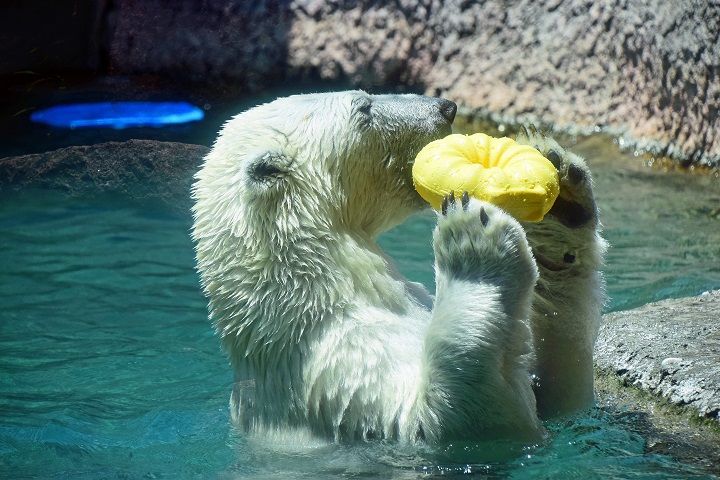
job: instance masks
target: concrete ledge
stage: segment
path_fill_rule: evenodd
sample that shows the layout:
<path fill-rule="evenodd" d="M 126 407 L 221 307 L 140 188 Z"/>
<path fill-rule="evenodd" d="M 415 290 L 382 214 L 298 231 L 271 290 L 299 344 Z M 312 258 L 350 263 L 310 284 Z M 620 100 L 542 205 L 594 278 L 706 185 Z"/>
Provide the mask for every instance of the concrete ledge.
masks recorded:
<path fill-rule="evenodd" d="M 596 364 L 600 372 L 616 376 L 624 385 L 631 385 L 693 412 L 696 417 L 710 420 L 720 428 L 720 289 L 695 297 L 662 301 L 628 311 L 612 313 L 604 316 L 596 349 Z"/>

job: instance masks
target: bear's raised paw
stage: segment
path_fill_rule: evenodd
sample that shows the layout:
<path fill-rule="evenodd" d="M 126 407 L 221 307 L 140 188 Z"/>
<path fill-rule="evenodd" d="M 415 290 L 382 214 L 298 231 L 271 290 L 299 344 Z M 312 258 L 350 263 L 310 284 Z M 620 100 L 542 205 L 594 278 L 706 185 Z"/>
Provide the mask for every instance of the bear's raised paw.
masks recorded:
<path fill-rule="evenodd" d="M 517 139 L 518 143 L 532 146 L 547 158 L 557 169 L 560 181 L 560 193 L 549 213 L 549 217 L 555 218 L 566 227 L 572 229 L 588 226 L 594 227 L 597 223 L 597 210 L 592 189 L 592 179 L 590 170 L 583 159 L 560 146 L 554 139 L 543 134 L 532 125 L 528 128 L 522 127 Z"/>
<path fill-rule="evenodd" d="M 522 227 L 515 219 L 494 205 L 471 198 L 464 192 L 459 203 L 452 192 L 444 197 L 437 227 L 434 233 L 434 244 L 437 266 L 439 270 L 450 278 L 471 281 L 484 281 L 497 284 L 508 285 L 514 283 L 525 284 L 529 280 L 534 281 L 536 274 L 536 267 Z"/>

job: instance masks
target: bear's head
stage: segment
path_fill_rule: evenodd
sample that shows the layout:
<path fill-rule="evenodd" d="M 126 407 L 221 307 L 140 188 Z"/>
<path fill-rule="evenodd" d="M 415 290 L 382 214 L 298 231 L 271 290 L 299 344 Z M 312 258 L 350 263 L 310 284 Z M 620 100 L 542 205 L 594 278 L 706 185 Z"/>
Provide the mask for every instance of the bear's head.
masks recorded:
<path fill-rule="evenodd" d="M 411 169 L 415 156 L 425 144 L 449 134 L 456 110 L 455 104 L 447 100 L 413 95 L 371 95 L 360 91 L 290 96 L 253 108 L 233 118 L 225 125 L 197 175 L 193 191 L 195 201 L 193 237 L 196 242 L 198 267 L 216 319 L 238 325 L 227 316 L 247 315 L 251 309 L 247 302 L 261 302 L 252 293 L 261 290 L 275 299 L 258 306 L 265 309 L 267 303 L 279 304 L 281 296 L 312 284 L 320 290 L 319 279 L 338 274 L 331 260 L 352 254 L 333 249 L 349 237 L 364 245 L 372 243 L 377 235 L 401 222 L 411 214 L 427 206 L 413 188 Z M 330 297 L 337 295 L 337 284 L 326 294 Z M 317 302 L 333 302 L 332 297 Z"/>
<path fill-rule="evenodd" d="M 259 235 L 258 228 L 269 229 L 273 236 L 311 227 L 318 223 L 332 223 L 334 230 L 345 229 L 360 230 L 374 236 L 401 222 L 410 214 L 426 206 L 414 190 L 411 175 L 412 161 L 421 148 L 430 141 L 449 134 L 456 107 L 453 103 L 445 100 L 414 95 L 369 95 L 360 91 L 290 96 L 249 110 L 235 117 L 224 126 L 198 177 L 195 193 L 198 209 L 208 207 L 222 215 L 222 221 L 212 223 L 229 227 L 237 235 L 246 234 Z"/>

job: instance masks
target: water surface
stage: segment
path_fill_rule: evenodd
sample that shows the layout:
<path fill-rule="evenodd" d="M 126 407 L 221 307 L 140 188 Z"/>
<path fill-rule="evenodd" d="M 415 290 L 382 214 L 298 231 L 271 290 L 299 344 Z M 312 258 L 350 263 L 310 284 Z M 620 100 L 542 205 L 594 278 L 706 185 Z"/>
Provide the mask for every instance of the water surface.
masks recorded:
<path fill-rule="evenodd" d="M 190 218 L 158 205 L 139 204 L 113 197 L 68 199 L 58 192 L 38 191 L 26 195 L 3 193 L 0 205 L 0 478 L 335 478 L 339 477 L 414 478 L 429 474 L 484 478 L 713 478 L 689 460 L 654 454 L 647 444 L 648 428 L 641 415 L 604 405 L 575 418 L 546 424 L 551 436 L 545 445 L 526 445 L 500 442 L 413 449 L 384 441 L 347 447 L 295 439 L 252 440 L 234 432 L 229 425 L 228 400 L 232 374 L 206 317 L 206 302 L 200 292 L 188 233 Z M 570 144 L 590 160 L 606 235 L 611 244 L 606 272 L 611 301 L 607 310 L 626 309 L 663 298 L 693 295 L 720 286 L 720 227 L 718 178 L 705 176 L 666 174 L 645 167 L 630 153 L 622 154 L 603 138 L 592 138 Z M 434 214 L 427 212 L 382 237 L 382 243 L 406 275 L 432 288 L 432 253 L 430 243 Z"/>

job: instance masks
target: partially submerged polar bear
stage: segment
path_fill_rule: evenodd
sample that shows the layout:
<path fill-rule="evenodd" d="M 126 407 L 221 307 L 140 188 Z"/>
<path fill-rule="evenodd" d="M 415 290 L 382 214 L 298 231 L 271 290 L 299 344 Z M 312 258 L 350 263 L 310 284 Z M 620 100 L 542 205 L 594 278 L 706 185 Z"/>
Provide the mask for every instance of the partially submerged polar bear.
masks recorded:
<path fill-rule="evenodd" d="M 377 245 L 376 237 L 427 206 L 413 188 L 410 165 L 423 145 L 448 134 L 457 109 L 451 101 L 412 95 L 369 95 L 360 91 L 337 93 L 291 96 L 245 111 L 226 124 L 196 177 L 193 235 L 203 287 L 209 297 L 211 317 L 231 358 L 236 380 L 231 402 L 234 419 L 249 430 L 302 429 L 340 441 L 373 438 L 395 438 L 410 442 L 507 437 L 537 440 L 544 430 L 538 416 L 564 413 L 587 407 L 593 402 L 592 352 L 604 296 L 600 267 L 604 250 L 586 163 L 535 131 L 522 133 L 517 141 L 535 146 L 555 164 L 561 177 L 561 193 L 552 210 L 541 223 L 521 225 L 498 208 L 475 200 L 449 200 L 434 233 L 437 290 L 434 300 L 420 285 L 403 279 Z"/>

